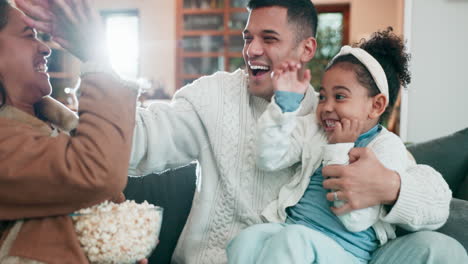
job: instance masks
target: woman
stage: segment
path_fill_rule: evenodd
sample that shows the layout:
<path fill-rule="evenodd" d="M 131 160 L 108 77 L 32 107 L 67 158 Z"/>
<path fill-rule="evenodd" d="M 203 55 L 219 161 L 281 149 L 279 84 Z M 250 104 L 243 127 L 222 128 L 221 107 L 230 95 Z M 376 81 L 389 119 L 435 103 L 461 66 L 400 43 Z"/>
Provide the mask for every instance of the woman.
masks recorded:
<path fill-rule="evenodd" d="M 0 1 L 0 203 L 0 263 L 88 263 L 77 239 L 71 220 L 67 215 L 78 209 L 86 207 L 111 199 L 118 201 L 123 199 L 121 192 L 126 184 L 128 163 L 130 152 L 136 104 L 137 88 L 126 85 L 113 75 L 97 69 L 104 69 L 103 64 L 93 63 L 96 57 L 85 56 L 77 50 L 70 51 L 83 60 L 87 60 L 82 74 L 79 122 L 71 137 L 65 130 L 73 128 L 73 115 L 48 96 L 51 92 L 46 63 L 51 50 L 37 39 L 36 31 L 24 23 L 25 15 L 4 0 Z M 53 112 L 54 118 L 36 116 L 35 108 L 38 102 L 45 102 L 55 109 L 60 108 L 62 112 Z M 86 40 L 90 38 L 81 30 L 71 27 L 69 32 L 75 32 L 82 45 L 86 45 Z M 71 120 L 56 117 L 72 116 Z"/>

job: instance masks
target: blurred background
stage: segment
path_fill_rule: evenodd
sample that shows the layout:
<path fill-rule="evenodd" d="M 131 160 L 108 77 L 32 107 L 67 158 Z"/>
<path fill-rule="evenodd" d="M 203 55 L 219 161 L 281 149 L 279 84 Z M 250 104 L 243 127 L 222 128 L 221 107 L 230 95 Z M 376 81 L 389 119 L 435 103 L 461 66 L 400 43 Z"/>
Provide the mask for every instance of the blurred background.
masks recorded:
<path fill-rule="evenodd" d="M 314 0 L 319 13 L 319 27 L 317 35 L 319 46 L 316 56 L 310 64 L 313 78 L 312 84 L 317 88 L 324 67 L 342 45 L 358 42 L 362 38 L 368 37 L 371 33 L 391 26 L 396 34 L 404 36 L 412 56 L 411 67 L 413 80 L 408 89 L 403 91 L 392 115 L 384 124 L 408 142 L 418 142 L 442 136 L 468 126 L 468 104 L 464 101 L 468 96 L 468 76 L 465 72 L 468 55 L 468 0 Z M 140 104 L 144 106 L 155 100 L 169 100 L 178 89 L 198 78 L 220 70 L 231 71 L 244 67 L 241 50 L 243 46 L 242 34 L 248 15 L 245 6 L 248 0 L 170 0 L 166 1 L 146 0 L 94 0 L 93 4 L 100 11 L 106 30 L 105 34 L 113 67 L 122 76 L 137 80 L 147 88 L 140 98 Z M 79 69 L 79 62 L 56 45 L 46 36 L 41 36 L 54 48 L 49 63 L 54 96 L 72 109 L 77 107 L 73 95 Z"/>

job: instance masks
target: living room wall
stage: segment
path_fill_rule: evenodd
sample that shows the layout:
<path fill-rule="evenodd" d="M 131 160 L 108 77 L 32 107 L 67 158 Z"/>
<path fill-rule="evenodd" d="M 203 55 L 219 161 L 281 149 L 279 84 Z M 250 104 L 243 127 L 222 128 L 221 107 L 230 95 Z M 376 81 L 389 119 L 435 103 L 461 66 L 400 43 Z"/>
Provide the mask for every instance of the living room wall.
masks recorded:
<path fill-rule="evenodd" d="M 467 72 L 468 54 L 468 1 L 464 0 L 407 0 L 406 6 L 408 11 L 405 15 L 407 26 L 405 34 L 408 39 L 412 56 L 411 68 L 413 80 L 407 91 L 407 105 L 403 105 L 401 133 L 406 141 L 413 142 L 420 142 L 449 134 L 468 126 L 468 76 Z"/>
<path fill-rule="evenodd" d="M 387 28 L 388 26 L 392 26 L 396 34 L 401 35 L 403 31 L 404 0 L 315 0 L 311 1 L 316 5 L 325 4 L 350 4 L 350 41 L 351 43 L 359 41 L 362 38 L 366 38 L 373 32 Z"/>

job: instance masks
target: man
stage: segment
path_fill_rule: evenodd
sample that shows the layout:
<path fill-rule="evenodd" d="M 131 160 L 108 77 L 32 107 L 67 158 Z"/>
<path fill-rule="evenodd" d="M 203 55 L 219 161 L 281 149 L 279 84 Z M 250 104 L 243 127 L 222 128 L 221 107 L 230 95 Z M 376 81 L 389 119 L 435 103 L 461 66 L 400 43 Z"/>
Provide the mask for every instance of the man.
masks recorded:
<path fill-rule="evenodd" d="M 211 76 L 201 78 L 177 92 L 171 104 L 153 104 L 147 109 L 139 109 L 129 174 L 137 176 L 180 166 L 196 160 L 199 164 L 198 186 L 200 190 L 195 195 L 191 212 L 173 257 L 174 263 L 226 263 L 225 247 L 230 240 L 243 229 L 253 224 L 262 222 L 260 214 L 267 204 L 276 198 L 280 187 L 287 182 L 298 166 L 271 173 L 261 171 L 255 164 L 256 121 L 265 109 L 272 97 L 273 91 L 270 74 L 277 65 L 286 59 L 298 61 L 303 66 L 314 57 L 316 46 L 315 35 L 317 20 L 315 8 L 309 0 L 251 0 L 248 5 L 250 13 L 248 22 L 243 34 L 245 41 L 243 53 L 247 69 L 231 73 L 219 72 Z M 347 200 L 347 205 L 335 211 L 337 214 L 382 203 L 388 204 L 391 209 L 388 217 L 390 221 L 407 225 L 410 230 L 415 215 L 423 214 L 426 220 L 436 229 L 447 220 L 451 193 L 441 175 L 427 166 L 415 166 L 400 174 L 386 169 L 367 149 L 355 149 L 350 153 L 357 161 L 348 166 L 324 168 L 323 175 L 337 178 L 324 181 L 325 188 L 340 190 L 340 199 Z M 432 232 L 423 232 L 396 239 L 378 251 L 372 263 L 455 263 L 457 257 L 465 257 L 466 253 L 459 243 L 449 237 Z M 54 20 L 37 9 L 22 7 L 39 22 L 30 21 L 31 25 L 50 33 Z M 313 109 L 316 97 L 311 88 L 302 104 L 302 115 Z M 408 255 L 411 246 L 423 248 Z M 423 200 L 424 207 L 414 206 Z M 64 1 L 50 0 L 63 5 Z M 81 1 L 74 1 L 77 6 Z"/>

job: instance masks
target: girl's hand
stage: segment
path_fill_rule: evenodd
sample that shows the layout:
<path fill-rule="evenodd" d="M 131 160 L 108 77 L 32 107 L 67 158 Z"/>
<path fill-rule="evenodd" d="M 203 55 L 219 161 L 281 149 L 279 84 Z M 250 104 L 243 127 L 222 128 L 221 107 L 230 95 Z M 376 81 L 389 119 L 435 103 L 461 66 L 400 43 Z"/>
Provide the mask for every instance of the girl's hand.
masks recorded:
<path fill-rule="evenodd" d="M 307 69 L 301 76 L 300 70 L 302 66 L 298 63 L 290 61 L 287 61 L 280 64 L 272 73 L 272 80 L 275 91 L 282 91 L 293 92 L 301 94 L 305 94 L 305 93 L 309 87 L 309 85 L 311 78 L 310 70 Z"/>
<path fill-rule="evenodd" d="M 340 143 L 355 142 L 361 133 L 363 126 L 363 122 L 358 120 L 341 119 L 341 122 L 336 122 L 336 126 L 332 133 L 328 135 L 328 142 L 331 144 Z"/>
<path fill-rule="evenodd" d="M 54 41 L 83 61 L 102 59 L 107 58 L 105 40 L 101 37 L 104 36 L 100 18 L 97 12 L 90 6 L 90 0 L 15 0 L 17 5 L 27 16 L 24 17 L 24 22 L 29 26 L 52 36 Z"/>

